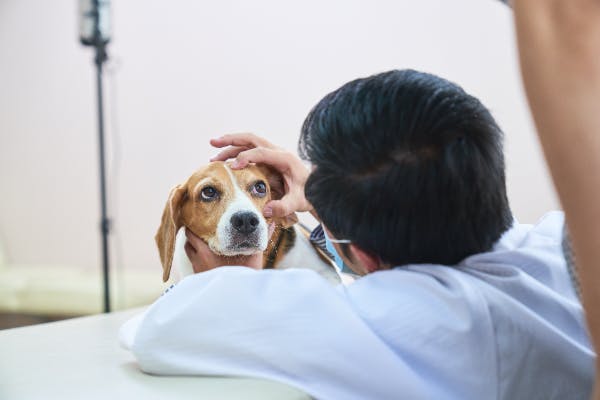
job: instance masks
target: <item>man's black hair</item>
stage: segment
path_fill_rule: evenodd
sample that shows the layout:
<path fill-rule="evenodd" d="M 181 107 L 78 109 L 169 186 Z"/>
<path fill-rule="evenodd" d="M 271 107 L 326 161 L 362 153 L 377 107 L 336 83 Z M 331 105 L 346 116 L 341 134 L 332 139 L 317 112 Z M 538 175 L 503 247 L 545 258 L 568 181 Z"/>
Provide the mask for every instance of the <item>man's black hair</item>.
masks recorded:
<path fill-rule="evenodd" d="M 305 185 L 305 194 L 326 226 L 336 238 L 350 239 L 362 249 L 380 257 L 382 261 L 395 265 L 422 263 L 453 265 L 470 255 L 489 250 L 511 224 L 512 220 L 506 193 L 501 131 L 488 110 L 474 97 L 455 84 L 436 76 L 411 70 L 396 70 L 349 82 L 323 98 L 311 111 L 303 124 L 299 147 L 300 154 L 311 162 L 314 168 Z"/>

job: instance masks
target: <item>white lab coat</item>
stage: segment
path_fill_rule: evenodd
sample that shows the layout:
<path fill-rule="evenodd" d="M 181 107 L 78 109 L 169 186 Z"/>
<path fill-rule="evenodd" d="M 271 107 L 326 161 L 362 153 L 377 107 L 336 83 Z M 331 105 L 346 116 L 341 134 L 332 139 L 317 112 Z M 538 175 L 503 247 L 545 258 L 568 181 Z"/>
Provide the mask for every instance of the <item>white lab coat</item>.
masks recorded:
<path fill-rule="evenodd" d="M 121 329 L 121 343 L 134 353 L 143 372 L 165 375 L 217 375 L 259 377 L 282 382 L 301 389 L 319 399 L 587 399 L 591 395 L 595 356 L 587 336 L 581 306 L 570 284 L 560 246 L 562 213 L 548 214 L 537 226 L 516 225 L 504 235 L 491 252 L 469 257 L 456 267 L 433 265 L 411 265 L 370 274 L 346 286 L 333 287 L 311 270 L 257 271 L 241 267 L 226 267 L 187 277 L 159 299 L 143 314 L 127 322 Z"/>

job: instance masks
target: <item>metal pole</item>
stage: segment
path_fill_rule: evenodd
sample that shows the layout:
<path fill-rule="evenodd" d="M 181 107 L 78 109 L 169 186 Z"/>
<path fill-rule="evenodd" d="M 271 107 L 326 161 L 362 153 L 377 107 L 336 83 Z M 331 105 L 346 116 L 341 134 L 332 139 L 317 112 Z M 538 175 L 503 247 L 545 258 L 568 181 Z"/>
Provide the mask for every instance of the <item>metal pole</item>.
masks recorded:
<path fill-rule="evenodd" d="M 109 258 L 108 237 L 110 229 L 110 221 L 107 215 L 107 204 L 105 162 L 104 124 L 103 105 L 102 65 L 107 58 L 105 48 L 105 44 L 102 39 L 99 24 L 99 13 L 98 0 L 94 0 L 95 23 L 94 31 L 95 47 L 96 51 L 95 62 L 97 69 L 97 96 L 98 118 L 99 167 L 100 177 L 100 191 L 101 217 L 100 226 L 102 237 L 102 254 L 103 292 L 104 312 L 107 313 L 111 311 L 110 301 Z"/>

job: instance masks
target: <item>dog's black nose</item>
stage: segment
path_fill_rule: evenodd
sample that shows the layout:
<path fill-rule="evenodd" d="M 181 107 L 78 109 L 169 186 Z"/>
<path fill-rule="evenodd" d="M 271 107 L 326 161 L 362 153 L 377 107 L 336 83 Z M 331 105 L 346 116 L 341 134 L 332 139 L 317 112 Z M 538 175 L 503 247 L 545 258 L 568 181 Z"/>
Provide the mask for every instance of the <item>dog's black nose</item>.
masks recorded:
<path fill-rule="evenodd" d="M 252 212 L 237 212 L 232 216 L 230 221 L 233 227 L 239 232 L 244 234 L 248 234 L 254 232 L 259 224 L 259 220 L 256 214 Z"/>

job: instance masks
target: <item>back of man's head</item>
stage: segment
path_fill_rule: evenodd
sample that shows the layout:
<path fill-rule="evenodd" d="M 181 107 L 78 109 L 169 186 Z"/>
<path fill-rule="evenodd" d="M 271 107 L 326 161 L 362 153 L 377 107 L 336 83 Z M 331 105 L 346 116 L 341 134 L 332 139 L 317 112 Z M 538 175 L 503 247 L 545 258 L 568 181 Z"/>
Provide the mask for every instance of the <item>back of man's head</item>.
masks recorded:
<path fill-rule="evenodd" d="M 453 265 L 470 255 L 489 250 L 511 223 L 512 219 L 506 194 L 501 131 L 487 109 L 475 98 L 464 92 L 459 86 L 435 76 L 410 70 L 388 72 L 349 82 L 320 101 L 310 113 L 304 123 L 300 140 L 300 153 L 311 162 L 314 168 L 305 186 L 305 193 L 326 226 L 336 238 L 350 239 L 363 250 L 373 253 L 391 265 L 426 263 Z"/>

